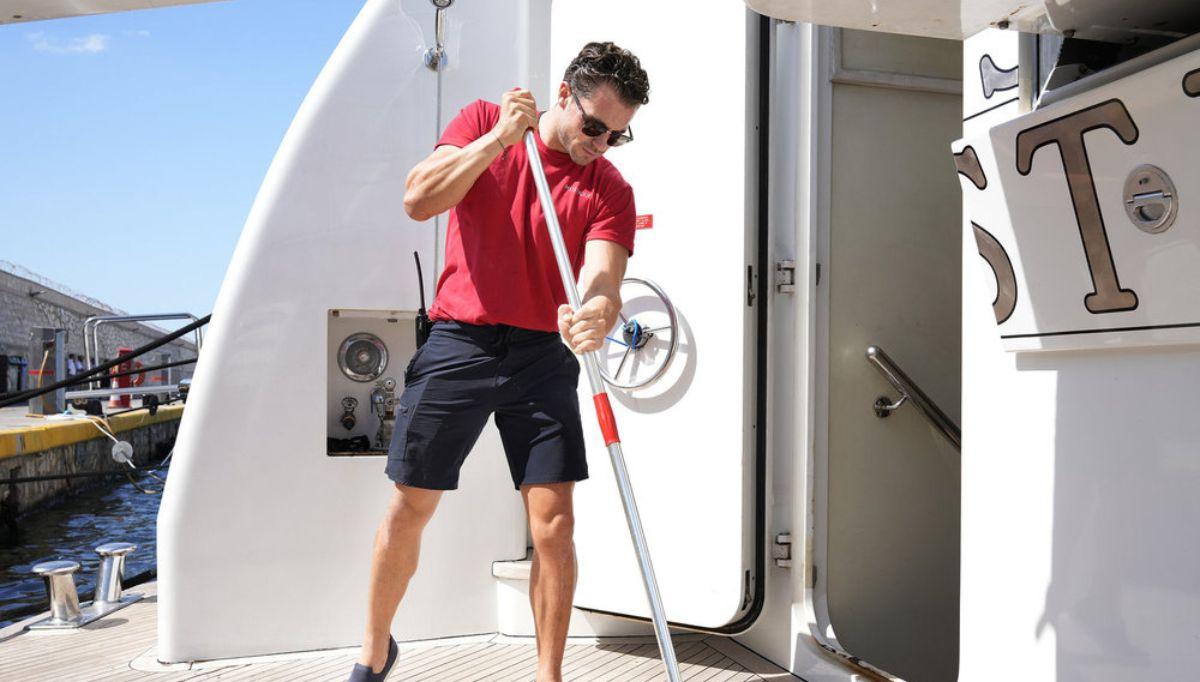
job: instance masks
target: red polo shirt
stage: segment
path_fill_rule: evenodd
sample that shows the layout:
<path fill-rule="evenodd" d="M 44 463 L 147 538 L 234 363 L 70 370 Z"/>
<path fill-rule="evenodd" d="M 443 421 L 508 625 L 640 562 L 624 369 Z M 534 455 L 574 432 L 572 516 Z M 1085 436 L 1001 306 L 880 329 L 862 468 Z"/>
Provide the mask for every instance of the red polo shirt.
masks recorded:
<path fill-rule="evenodd" d="M 567 302 L 523 142 L 510 146 L 489 165 L 460 203 L 450 211 L 445 250 L 445 264 L 429 314 L 433 320 L 453 320 L 473 324 L 501 324 L 536 330 L 557 331 L 557 307 Z M 534 132 L 576 278 L 582 265 L 585 241 L 596 239 L 611 240 L 634 252 L 635 208 L 632 189 L 612 164 L 602 157 L 584 166 L 575 164 L 567 153 L 550 150 Z M 478 100 L 459 111 L 437 144 L 463 147 L 491 131 L 499 119 L 500 107 L 494 103 Z"/>

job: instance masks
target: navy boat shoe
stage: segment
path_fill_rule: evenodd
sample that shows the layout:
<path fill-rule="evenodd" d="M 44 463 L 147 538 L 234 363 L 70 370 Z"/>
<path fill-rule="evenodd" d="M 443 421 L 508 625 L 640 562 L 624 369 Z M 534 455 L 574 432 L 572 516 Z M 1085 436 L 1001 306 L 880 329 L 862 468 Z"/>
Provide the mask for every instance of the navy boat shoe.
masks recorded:
<path fill-rule="evenodd" d="M 389 636 L 389 646 L 387 659 L 383 668 L 379 673 L 375 673 L 370 666 L 360 664 L 356 663 L 347 682 L 383 682 L 392 668 L 398 657 L 398 646 L 394 639 Z"/>

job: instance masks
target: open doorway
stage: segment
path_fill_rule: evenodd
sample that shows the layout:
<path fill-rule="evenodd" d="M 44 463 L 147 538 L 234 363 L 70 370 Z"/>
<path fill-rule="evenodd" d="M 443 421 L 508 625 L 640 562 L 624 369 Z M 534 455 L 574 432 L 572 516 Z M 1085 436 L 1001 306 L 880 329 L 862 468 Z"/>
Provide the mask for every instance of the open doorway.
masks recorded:
<path fill-rule="evenodd" d="M 960 191 L 948 150 L 961 131 L 961 43 L 830 28 L 821 32 L 829 59 L 823 94 L 829 101 L 828 210 L 817 240 L 823 275 L 818 290 L 816 501 L 816 594 L 819 625 L 829 643 L 887 673 L 914 680 L 955 680 L 958 644 L 960 465 L 957 446 L 910 401 L 890 411 L 884 408 L 901 397 L 867 355 L 868 347 L 880 347 L 955 424 L 960 416 L 961 232 Z"/>

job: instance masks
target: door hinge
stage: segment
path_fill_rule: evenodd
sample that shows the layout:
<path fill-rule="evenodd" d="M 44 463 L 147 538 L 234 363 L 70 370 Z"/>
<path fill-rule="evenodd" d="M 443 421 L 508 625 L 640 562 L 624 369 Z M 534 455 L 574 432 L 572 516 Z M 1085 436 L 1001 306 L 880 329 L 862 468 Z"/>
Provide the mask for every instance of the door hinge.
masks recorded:
<path fill-rule="evenodd" d="M 783 567 L 792 567 L 791 544 L 791 536 L 789 532 L 784 532 L 776 535 L 772 548 L 772 557 L 776 566 Z"/>
<path fill-rule="evenodd" d="M 781 260 L 776 262 L 775 267 L 775 276 L 774 280 L 776 291 L 780 293 L 794 293 L 795 289 L 795 261 L 791 260 Z"/>
<path fill-rule="evenodd" d="M 746 300 L 746 304 L 748 307 L 752 307 L 756 298 L 756 276 L 753 265 L 747 265 Z"/>

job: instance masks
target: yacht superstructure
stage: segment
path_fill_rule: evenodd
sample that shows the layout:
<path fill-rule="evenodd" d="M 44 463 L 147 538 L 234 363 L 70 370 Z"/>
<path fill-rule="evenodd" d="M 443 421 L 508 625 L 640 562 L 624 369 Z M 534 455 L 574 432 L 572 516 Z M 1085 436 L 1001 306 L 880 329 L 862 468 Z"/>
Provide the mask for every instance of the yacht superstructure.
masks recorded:
<path fill-rule="evenodd" d="M 1177 679 L 1199 664 L 1200 556 L 1195 536 L 1198 431 L 1188 409 L 1197 374 L 1200 221 L 1188 200 L 1196 179 L 1193 109 L 1200 105 L 1200 18 L 1192 3 L 887 0 L 857 4 L 767 0 L 709 3 L 557 0 L 511 2 L 368 0 L 301 106 L 266 177 L 221 289 L 182 425 L 160 517 L 156 660 L 169 665 L 352 647 L 361 635 L 371 536 L 388 496 L 381 446 L 413 343 L 419 294 L 412 252 L 420 255 L 429 292 L 441 265 L 444 217 L 417 224 L 401 207 L 403 178 L 461 106 L 523 84 L 545 99 L 581 43 L 608 38 L 638 54 L 651 77 L 651 102 L 637 115 L 637 142 L 609 155 L 635 189 L 641 230 L 628 275 L 651 286 L 631 291 L 608 357 L 616 406 L 629 469 L 669 619 L 679 631 L 732 641 L 803 680 Z M 398 640 L 532 635 L 524 579 L 527 533 L 494 430 L 488 429 L 426 532 L 421 565 L 393 627 Z M 576 539 L 581 573 L 571 634 L 582 637 L 646 637 L 648 608 L 599 429 L 587 419 L 592 479 L 577 488 Z"/>

